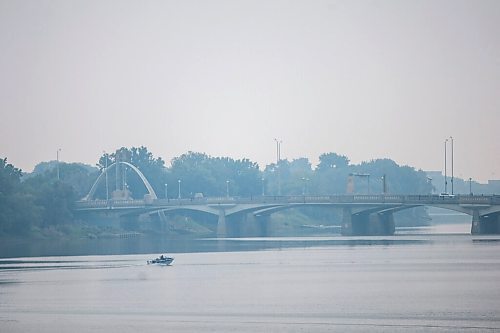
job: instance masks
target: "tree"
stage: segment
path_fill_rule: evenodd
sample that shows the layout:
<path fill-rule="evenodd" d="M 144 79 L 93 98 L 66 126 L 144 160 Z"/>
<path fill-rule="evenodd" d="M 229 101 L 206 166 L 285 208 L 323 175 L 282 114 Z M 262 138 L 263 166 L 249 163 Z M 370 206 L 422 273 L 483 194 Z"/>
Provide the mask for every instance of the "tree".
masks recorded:
<path fill-rule="evenodd" d="M 7 157 L 0 160 L 0 232 L 11 234 L 25 234 L 30 230 L 31 224 L 38 221 L 37 208 L 33 202 L 33 196 L 23 192 L 20 180 L 22 175 L 22 171 L 11 164 L 7 163 Z"/>
<path fill-rule="evenodd" d="M 350 161 L 349 160 L 346 156 L 337 154 L 332 152 L 328 153 L 325 153 L 319 156 L 319 163 L 317 166 L 316 170 L 319 172 L 325 171 L 334 168 L 344 168 L 348 166 Z"/>
<path fill-rule="evenodd" d="M 178 184 L 178 180 L 181 180 L 181 185 L 182 197 L 191 196 L 195 193 L 200 192 L 207 196 L 225 196 L 228 188 L 231 196 L 249 196 L 258 194 L 260 189 L 260 179 L 261 177 L 258 165 L 248 159 L 236 160 L 226 157 L 211 157 L 204 153 L 192 152 L 191 151 L 173 159 L 171 163 L 171 167 L 168 174 L 169 189 L 172 183 L 176 188 Z"/>
<path fill-rule="evenodd" d="M 9 194 L 16 190 L 20 183 L 20 180 L 22 175 L 22 171 L 11 164 L 7 163 L 7 158 L 2 158 L 4 159 L 0 159 L 0 191 L 5 194 Z"/>

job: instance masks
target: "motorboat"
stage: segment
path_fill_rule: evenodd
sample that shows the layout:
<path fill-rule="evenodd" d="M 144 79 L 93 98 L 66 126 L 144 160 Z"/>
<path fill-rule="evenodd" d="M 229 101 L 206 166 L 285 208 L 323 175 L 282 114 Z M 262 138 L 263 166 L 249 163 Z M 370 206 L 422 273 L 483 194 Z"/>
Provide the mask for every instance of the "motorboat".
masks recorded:
<path fill-rule="evenodd" d="M 165 265 L 169 265 L 173 262 L 174 258 L 172 257 L 166 257 L 162 255 L 160 257 L 150 260 L 147 261 L 147 264 Z"/>

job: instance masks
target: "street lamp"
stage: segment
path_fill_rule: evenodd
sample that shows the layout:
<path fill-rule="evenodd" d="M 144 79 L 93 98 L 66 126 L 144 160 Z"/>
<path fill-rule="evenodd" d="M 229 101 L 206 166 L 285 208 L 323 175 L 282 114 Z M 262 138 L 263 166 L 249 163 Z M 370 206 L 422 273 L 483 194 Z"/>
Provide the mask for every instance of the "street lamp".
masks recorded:
<path fill-rule="evenodd" d="M 169 184 L 165 183 L 165 199 L 169 200 L 168 199 L 168 185 Z"/>
<path fill-rule="evenodd" d="M 277 163 L 276 163 L 278 175 L 278 195 L 281 196 L 281 185 L 280 168 L 279 163 L 281 159 L 280 157 L 282 140 L 279 140 L 275 138 L 273 139 L 276 141 L 277 155 Z"/>
<path fill-rule="evenodd" d="M 386 174 L 383 174 L 382 178 L 381 176 L 382 184 L 382 193 L 385 195 L 387 192 L 386 178 Z"/>
<path fill-rule="evenodd" d="M 444 144 L 444 185 L 445 185 L 444 189 L 444 193 L 447 193 L 447 156 L 446 152 L 448 139 L 445 139 Z"/>
<path fill-rule="evenodd" d="M 262 196 L 265 196 L 265 187 L 264 183 L 265 179 L 263 177 L 261 178 L 262 184 Z"/>
<path fill-rule="evenodd" d="M 178 199 L 181 199 L 181 181 L 179 178 L 178 183 Z"/>
<path fill-rule="evenodd" d="M 103 152 L 105 159 L 105 170 L 104 168 L 105 176 L 106 194 L 106 199 L 108 202 L 109 198 L 108 179 L 108 175 L 107 171 L 108 165 L 108 157 L 106 152 L 104 150 Z"/>
<path fill-rule="evenodd" d="M 57 180 L 60 180 L 59 162 L 59 153 L 61 150 L 61 148 L 58 148 L 56 155 L 56 160 L 57 160 L 56 164 L 57 174 Z"/>
<path fill-rule="evenodd" d="M 226 197 L 229 198 L 229 185 L 230 181 L 228 180 L 226 180 Z"/>
<path fill-rule="evenodd" d="M 301 179 L 303 180 L 303 184 L 302 195 L 305 196 L 307 192 L 307 183 L 309 180 L 308 178 L 302 177 Z"/>
<path fill-rule="evenodd" d="M 469 181 L 469 193 L 470 195 L 474 194 L 472 192 L 472 179 L 470 176 Z"/>
<path fill-rule="evenodd" d="M 453 167 L 454 161 L 454 155 L 453 157 L 454 149 L 454 141 L 452 136 L 448 137 L 451 141 L 451 193 L 453 196 L 454 192 L 454 165 Z"/>
<path fill-rule="evenodd" d="M 368 194 L 370 194 L 370 174 L 367 174 L 367 182 L 368 190 Z"/>

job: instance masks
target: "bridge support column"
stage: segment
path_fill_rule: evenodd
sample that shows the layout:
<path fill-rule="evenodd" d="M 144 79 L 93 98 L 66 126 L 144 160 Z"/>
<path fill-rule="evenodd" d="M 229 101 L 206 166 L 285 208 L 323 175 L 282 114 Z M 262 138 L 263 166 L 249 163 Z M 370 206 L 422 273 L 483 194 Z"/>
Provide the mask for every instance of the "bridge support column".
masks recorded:
<path fill-rule="evenodd" d="M 473 210 L 472 219 L 471 234 L 480 234 L 481 232 L 481 227 L 479 211 L 477 210 Z"/>
<path fill-rule="evenodd" d="M 266 236 L 266 228 L 267 230 L 266 220 L 264 216 L 256 216 L 252 213 L 245 213 L 241 218 L 238 223 L 239 227 L 238 237 L 261 237 Z"/>
<path fill-rule="evenodd" d="M 346 207 L 344 207 L 342 211 L 342 220 L 341 231 L 341 235 L 345 236 L 349 236 L 353 235 L 352 214 L 352 212 L 350 208 Z"/>
<path fill-rule="evenodd" d="M 219 212 L 217 227 L 217 237 L 223 238 L 226 237 L 227 233 L 226 226 L 226 219 L 225 210 L 221 209 Z"/>
<path fill-rule="evenodd" d="M 367 235 L 394 235 L 395 230 L 395 226 L 394 219 L 392 212 L 386 213 L 373 213 L 368 216 Z"/>
<path fill-rule="evenodd" d="M 500 213 L 494 213 L 486 215 L 481 216 L 478 211 L 474 211 L 473 214 L 472 225 L 471 230 L 471 234 L 500 234 Z"/>
<path fill-rule="evenodd" d="M 353 215 L 351 209 L 346 206 L 343 210 L 341 232 L 342 235 L 347 236 L 376 235 L 393 235 L 395 231 L 395 225 L 392 212 L 380 213 L 374 213 L 360 212 Z"/>

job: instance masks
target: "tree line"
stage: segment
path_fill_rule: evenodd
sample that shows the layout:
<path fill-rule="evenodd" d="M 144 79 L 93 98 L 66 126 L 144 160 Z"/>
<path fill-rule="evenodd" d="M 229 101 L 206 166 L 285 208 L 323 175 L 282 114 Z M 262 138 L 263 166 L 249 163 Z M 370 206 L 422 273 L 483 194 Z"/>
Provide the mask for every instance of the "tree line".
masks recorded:
<path fill-rule="evenodd" d="M 285 159 L 267 165 L 261 170 L 258 164 L 248 159 L 235 159 L 228 157 L 215 157 L 199 152 L 188 152 L 172 159 L 168 167 L 162 157 L 156 157 L 145 147 L 123 147 L 110 154 L 103 154 L 94 166 L 76 163 L 43 162 L 37 165 L 32 173 L 24 174 L 20 169 L 9 163 L 6 158 L 0 159 L 0 234 L 27 234 L 34 230 L 69 225 L 74 222 L 73 204 L 86 195 L 97 178 L 107 168 L 108 187 L 101 181 L 95 193 L 95 199 L 111 198 L 116 190 L 126 189 L 132 198 L 141 199 L 147 192 L 141 179 L 126 166 L 110 168 L 117 161 L 127 162 L 137 167 L 146 177 L 159 198 L 177 198 L 179 194 L 183 198 L 193 197 L 197 192 L 207 196 L 217 196 L 246 197 L 264 195 L 324 195 L 352 193 L 357 194 L 379 193 L 422 194 L 432 193 L 432 185 L 424 172 L 409 166 L 401 166 L 389 159 L 378 159 L 353 165 L 346 156 L 333 153 L 326 153 L 319 156 L 319 162 L 314 168 L 308 158 Z"/>

